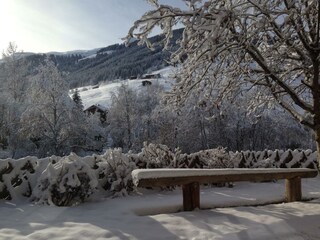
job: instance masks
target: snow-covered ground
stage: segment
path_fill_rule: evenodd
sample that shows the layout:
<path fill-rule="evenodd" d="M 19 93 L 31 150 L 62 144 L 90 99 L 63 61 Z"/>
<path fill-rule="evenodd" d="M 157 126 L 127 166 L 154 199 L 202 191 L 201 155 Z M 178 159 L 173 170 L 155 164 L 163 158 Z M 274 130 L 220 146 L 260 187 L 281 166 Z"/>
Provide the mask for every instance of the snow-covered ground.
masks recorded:
<path fill-rule="evenodd" d="M 172 85 L 172 81 L 169 75 L 173 73 L 173 67 L 168 67 L 154 72 L 152 73 L 157 74 L 161 74 L 162 77 L 157 79 L 138 79 L 118 81 L 113 83 L 103 84 L 99 86 L 87 86 L 79 88 L 78 89 L 85 109 L 86 108 L 94 104 L 99 104 L 106 107 L 110 106 L 111 102 L 111 98 L 112 92 L 116 92 L 118 87 L 122 84 L 126 84 L 130 87 L 138 91 L 144 89 L 142 82 L 146 80 L 150 81 L 154 84 L 158 84 L 164 87 L 164 90 L 169 90 Z"/>
<path fill-rule="evenodd" d="M 320 238 L 320 177 L 312 179 L 303 179 L 303 197 L 318 198 L 313 201 L 273 204 L 262 206 L 254 206 L 252 205 L 274 202 L 280 202 L 284 196 L 284 181 L 273 183 L 236 183 L 234 188 L 220 188 L 202 187 L 201 192 L 201 204 L 203 209 L 190 212 L 179 212 L 182 206 L 182 196 L 180 188 L 173 191 L 148 190 L 140 189 L 135 195 L 122 198 L 106 199 L 100 199 L 74 207 L 54 207 L 44 206 L 23 202 L 16 202 L 0 201 L 0 239 L 60 239 L 129 239 L 242 239 L 240 240 L 261 239 L 315 240 Z"/>

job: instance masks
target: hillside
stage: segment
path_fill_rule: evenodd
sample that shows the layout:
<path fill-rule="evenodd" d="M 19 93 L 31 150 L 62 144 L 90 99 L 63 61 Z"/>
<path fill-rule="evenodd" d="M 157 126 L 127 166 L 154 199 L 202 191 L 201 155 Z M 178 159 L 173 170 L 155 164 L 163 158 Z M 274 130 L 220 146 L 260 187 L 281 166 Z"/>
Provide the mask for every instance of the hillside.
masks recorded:
<path fill-rule="evenodd" d="M 126 79 L 132 76 L 136 77 L 148 72 L 160 69 L 168 65 L 165 60 L 169 59 L 169 51 L 162 51 L 162 47 L 160 43 L 162 39 L 161 35 L 150 38 L 151 42 L 156 44 L 155 50 L 151 52 L 145 45 L 141 46 L 137 45 L 137 42 L 132 43 L 128 48 L 123 44 L 115 44 L 99 50 L 94 54 L 78 60 L 77 63 L 78 69 L 69 73 L 67 78 L 70 83 L 70 85 L 74 87 L 88 84 L 96 84 L 101 81 L 120 79 Z M 172 42 L 173 43 L 172 47 L 174 48 L 176 41 L 181 34 L 181 30 L 177 30 L 174 35 Z"/>
<path fill-rule="evenodd" d="M 139 77 L 143 75 L 168 66 L 167 61 L 170 55 L 170 51 L 173 51 L 176 47 L 176 41 L 181 37 L 182 29 L 174 30 L 171 47 L 169 51 L 164 51 L 161 44 L 163 37 L 159 35 L 150 38 L 149 40 L 155 45 L 155 49 L 152 51 L 145 46 L 138 45 L 136 40 L 126 47 L 124 43 L 111 45 L 106 47 L 83 51 L 79 50 L 64 52 L 34 53 L 23 54 L 29 67 L 29 75 L 35 74 L 37 66 L 44 61 L 47 56 L 57 64 L 59 70 L 63 73 L 71 88 L 74 88 L 89 85 L 95 85 L 103 81 L 108 81 L 118 79 L 127 79 L 131 77 Z"/>
<path fill-rule="evenodd" d="M 107 83 L 103 83 L 99 85 L 91 85 L 78 88 L 84 107 L 84 109 L 94 104 L 99 104 L 104 106 L 109 107 L 111 103 L 111 97 L 112 93 L 116 92 L 118 88 L 122 84 L 126 84 L 131 88 L 137 90 L 143 90 L 144 86 L 143 86 L 142 82 L 146 80 L 146 79 L 138 78 L 140 79 L 126 80 Z M 162 77 L 155 79 L 148 79 L 152 84 L 158 84 L 163 86 L 164 90 L 170 90 L 173 82 L 169 75 L 173 73 L 174 68 L 170 67 L 166 67 L 166 68 L 153 72 L 153 74 L 160 74 Z M 69 90 L 71 94 L 74 90 Z"/>

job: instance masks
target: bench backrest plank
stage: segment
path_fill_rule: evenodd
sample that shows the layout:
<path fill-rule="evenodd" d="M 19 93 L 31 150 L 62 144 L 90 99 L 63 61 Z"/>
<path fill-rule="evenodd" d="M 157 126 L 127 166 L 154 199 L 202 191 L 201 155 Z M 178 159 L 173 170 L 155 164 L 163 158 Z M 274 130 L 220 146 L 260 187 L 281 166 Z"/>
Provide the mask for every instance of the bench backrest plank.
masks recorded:
<path fill-rule="evenodd" d="M 228 182 L 247 181 L 263 181 L 283 179 L 292 179 L 297 177 L 304 178 L 311 178 L 317 176 L 318 172 L 317 170 L 303 168 L 291 169 L 280 169 L 261 168 L 257 169 L 141 169 L 132 171 L 133 180 L 136 186 L 141 187 L 167 186 L 182 185 L 197 182 L 201 184 L 210 183 Z"/>

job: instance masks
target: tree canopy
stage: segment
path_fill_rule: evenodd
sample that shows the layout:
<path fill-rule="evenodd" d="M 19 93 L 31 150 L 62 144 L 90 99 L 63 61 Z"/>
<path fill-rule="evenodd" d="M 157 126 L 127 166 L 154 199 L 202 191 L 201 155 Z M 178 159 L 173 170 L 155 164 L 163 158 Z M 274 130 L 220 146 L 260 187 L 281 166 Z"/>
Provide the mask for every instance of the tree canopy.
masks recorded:
<path fill-rule="evenodd" d="M 298 121 L 314 130 L 319 151 L 320 143 L 320 83 L 319 79 L 320 25 L 319 1 L 313 0 L 272 0 L 268 1 L 260 0 L 210 0 L 206 1 L 196 0 L 184 0 L 186 7 L 182 9 L 160 4 L 157 0 L 148 0 L 156 9 L 144 14 L 133 26 L 129 31 L 127 39 L 134 37 L 140 39 L 140 44 L 145 43 L 149 44 L 147 37 L 156 27 L 160 27 L 165 37 L 164 45 L 168 44 L 174 28 L 182 25 L 184 29 L 182 38 L 179 42 L 179 49 L 171 55 L 171 62 L 180 66 L 176 85 L 173 91 L 171 102 L 181 103 L 190 95 L 195 94 L 199 96 L 199 104 L 219 104 L 223 99 L 245 91 L 256 91 L 254 107 L 258 107 L 263 103 L 274 101 L 289 112 Z"/>

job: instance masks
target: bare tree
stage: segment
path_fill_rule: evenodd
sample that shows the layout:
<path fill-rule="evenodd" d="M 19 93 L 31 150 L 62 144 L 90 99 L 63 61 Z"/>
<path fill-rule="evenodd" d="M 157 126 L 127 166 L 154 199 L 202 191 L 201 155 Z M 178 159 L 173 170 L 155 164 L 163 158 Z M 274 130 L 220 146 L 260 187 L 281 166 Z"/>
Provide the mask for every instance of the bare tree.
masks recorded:
<path fill-rule="evenodd" d="M 318 153 L 320 157 L 320 81 L 319 77 L 320 69 L 320 12 L 319 1 L 313 0 L 221 0 L 195 1 L 185 0 L 186 8 L 181 9 L 165 5 L 160 5 L 157 0 L 148 0 L 156 9 L 144 14 L 129 31 L 127 39 L 135 37 L 152 48 L 147 38 L 154 28 L 159 26 L 163 30 L 165 47 L 169 45 L 174 27 L 178 24 L 183 25 L 184 29 L 178 50 L 172 54 L 172 63 L 181 65 L 178 82 L 173 91 L 171 102 L 182 103 L 190 94 L 196 94 L 202 97 L 201 101 L 217 104 L 235 92 L 254 91 L 256 97 L 255 108 L 264 103 L 274 101 L 289 112 L 294 118 L 314 131 Z"/>
<path fill-rule="evenodd" d="M 121 85 L 112 95 L 112 102 L 108 114 L 110 135 L 112 138 L 114 147 L 123 147 L 126 151 L 129 150 L 139 151 L 143 146 L 144 141 L 150 142 L 156 138 L 157 132 L 152 113 L 154 109 L 159 103 L 160 95 L 163 90 L 163 88 L 154 82 L 152 85 L 142 86 L 139 88 L 134 88 L 127 85 Z"/>
<path fill-rule="evenodd" d="M 33 77 L 33 83 L 30 89 L 30 100 L 29 105 L 23 114 L 21 122 L 22 126 L 21 130 L 21 134 L 30 139 L 35 143 L 40 150 L 40 155 L 45 155 L 50 154 L 61 155 L 69 153 L 69 152 L 74 140 L 80 141 L 81 135 L 85 135 L 82 133 L 86 125 L 86 119 L 80 108 L 76 106 L 76 103 L 72 101 L 68 94 L 68 87 L 54 63 L 47 58 L 44 63 L 38 68 L 38 74 Z"/>
<path fill-rule="evenodd" d="M 134 123 L 137 117 L 137 113 L 135 109 L 136 108 L 137 96 L 136 92 L 135 92 L 126 85 L 121 85 L 116 92 L 112 94 L 112 103 L 109 112 L 109 116 L 111 135 L 113 136 L 113 140 L 116 146 L 124 148 L 126 150 L 130 150 L 132 147 L 134 139 Z"/>
<path fill-rule="evenodd" d="M 3 59 L 5 63 L 6 81 L 6 88 L 8 92 L 10 97 L 16 102 L 20 102 L 24 100 L 23 98 L 25 95 L 27 84 L 27 64 L 25 60 L 22 55 L 23 51 L 18 51 L 18 47 L 14 42 L 10 42 L 6 50 L 2 54 Z"/>
<path fill-rule="evenodd" d="M 21 146 L 23 140 L 19 138 L 18 130 L 20 127 L 20 117 L 26 106 L 25 95 L 27 87 L 27 70 L 28 66 L 25 60 L 22 55 L 22 51 L 18 51 L 17 44 L 10 42 L 6 50 L 2 54 L 4 62 L 3 67 L 4 65 L 4 80 L 1 84 L 0 88 L 1 92 L 0 94 L 1 100 L 2 118 L 1 116 L 2 121 L 0 129 L 2 137 L 0 137 L 0 142 L 4 142 L 8 146 L 12 153 L 12 157 L 15 157 L 17 151 Z"/>

